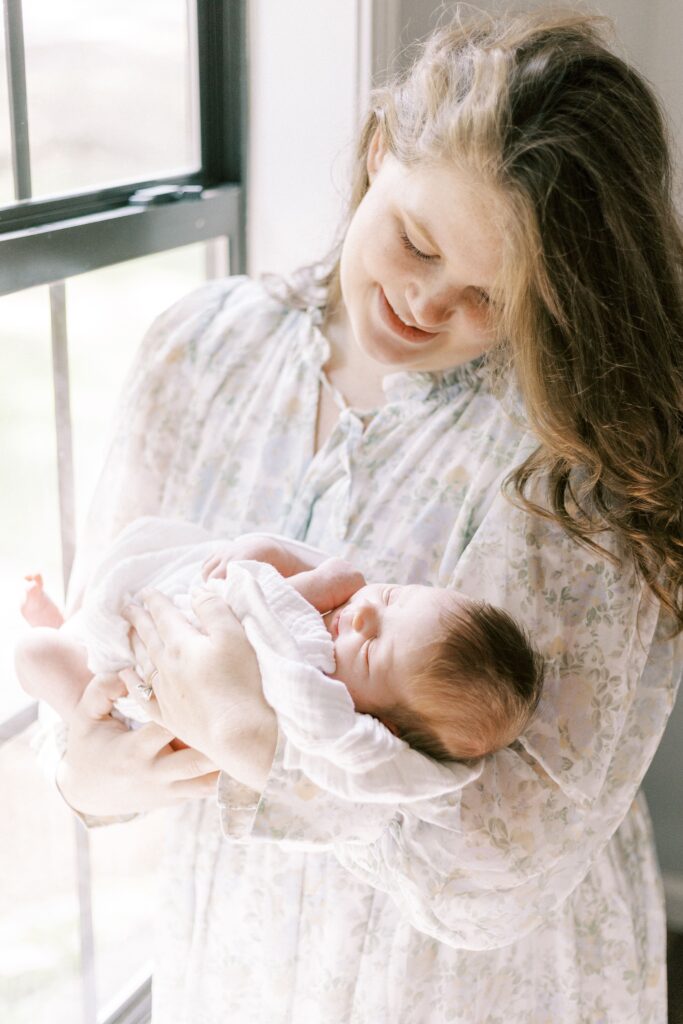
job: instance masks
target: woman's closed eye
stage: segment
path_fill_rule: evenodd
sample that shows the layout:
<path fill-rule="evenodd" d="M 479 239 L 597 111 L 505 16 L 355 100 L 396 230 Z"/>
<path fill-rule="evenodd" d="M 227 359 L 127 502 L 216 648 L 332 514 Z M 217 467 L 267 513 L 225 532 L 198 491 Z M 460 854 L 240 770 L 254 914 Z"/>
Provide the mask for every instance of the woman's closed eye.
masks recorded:
<path fill-rule="evenodd" d="M 416 246 L 413 243 L 405 231 L 401 231 L 400 236 L 402 244 L 410 254 L 425 262 L 431 262 L 437 260 L 439 256 L 425 253 Z"/>

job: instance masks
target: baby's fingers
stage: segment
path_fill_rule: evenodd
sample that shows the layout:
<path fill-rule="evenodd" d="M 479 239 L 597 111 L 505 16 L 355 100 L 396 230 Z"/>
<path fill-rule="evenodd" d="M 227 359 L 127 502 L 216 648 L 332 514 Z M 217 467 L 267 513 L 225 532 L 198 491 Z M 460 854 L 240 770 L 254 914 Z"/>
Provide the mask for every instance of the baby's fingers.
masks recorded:
<path fill-rule="evenodd" d="M 220 564 L 221 556 L 215 555 L 209 558 L 203 563 L 201 572 L 202 578 L 205 582 L 209 578 L 214 569 Z"/>

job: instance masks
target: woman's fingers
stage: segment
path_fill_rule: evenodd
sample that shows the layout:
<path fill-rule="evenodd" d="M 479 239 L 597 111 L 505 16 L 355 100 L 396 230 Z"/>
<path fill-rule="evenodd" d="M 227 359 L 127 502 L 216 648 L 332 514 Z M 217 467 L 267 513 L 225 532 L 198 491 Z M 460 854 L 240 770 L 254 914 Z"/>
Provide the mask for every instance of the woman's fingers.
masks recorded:
<path fill-rule="evenodd" d="M 126 695 L 126 686 L 116 674 L 99 674 L 94 676 L 86 688 L 81 699 L 80 705 L 90 719 L 103 719 L 109 716 L 116 700 Z"/>
<path fill-rule="evenodd" d="M 170 781 L 197 778 L 208 774 L 217 772 L 216 765 L 207 756 L 192 748 L 188 748 L 170 753 L 164 759 L 164 772 L 168 777 Z"/>
<path fill-rule="evenodd" d="M 147 608 L 131 604 L 123 608 L 122 616 L 130 622 L 146 650 L 147 655 L 155 663 L 159 663 L 164 651 L 164 644 L 154 619 Z M 137 642 L 133 634 L 132 641 L 135 650 Z M 140 660 L 139 646 L 136 652 L 136 658 Z"/>
<path fill-rule="evenodd" d="M 176 607 L 170 598 L 158 591 L 153 589 L 141 591 L 141 595 L 148 618 L 143 620 L 149 636 L 153 639 L 158 638 L 162 645 L 168 645 L 177 640 L 182 644 L 185 639 L 190 639 L 196 637 L 196 631 L 190 624 L 183 613 Z M 155 654 L 141 630 L 134 624 L 147 648 L 152 660 L 156 662 Z"/>
<path fill-rule="evenodd" d="M 179 780 L 171 783 L 171 790 L 176 798 L 180 800 L 191 799 L 202 799 L 215 797 L 219 775 L 217 771 L 196 778 Z"/>
<path fill-rule="evenodd" d="M 242 626 L 239 620 L 222 597 L 207 589 L 192 590 L 191 597 L 192 605 L 196 615 L 207 634 L 211 635 L 217 633 L 232 631 L 237 627 L 242 632 Z"/>
<path fill-rule="evenodd" d="M 135 731 L 141 743 L 151 756 L 157 754 L 170 745 L 171 741 L 175 738 L 173 733 L 157 722 L 151 722 L 144 725 L 139 729 Z"/>
<path fill-rule="evenodd" d="M 163 716 L 156 697 L 153 692 L 149 699 L 141 693 L 140 687 L 144 682 L 135 670 L 126 668 L 119 671 L 119 675 L 124 684 L 128 694 L 146 713 L 154 723 L 161 724 L 163 720 Z M 170 738 L 173 738 L 173 734 L 169 733 Z"/>

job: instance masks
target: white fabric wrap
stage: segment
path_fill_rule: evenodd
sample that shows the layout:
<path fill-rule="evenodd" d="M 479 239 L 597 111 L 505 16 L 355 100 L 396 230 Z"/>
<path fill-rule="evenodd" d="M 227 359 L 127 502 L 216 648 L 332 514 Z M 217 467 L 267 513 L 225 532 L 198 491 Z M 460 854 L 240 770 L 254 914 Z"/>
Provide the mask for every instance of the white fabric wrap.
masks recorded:
<path fill-rule="evenodd" d="M 188 594 L 193 586 L 206 586 L 225 600 L 241 622 L 259 661 L 264 695 L 277 714 L 279 727 L 286 739 L 285 767 L 299 770 L 322 789 L 348 799 L 377 803 L 407 803 L 445 794 L 479 776 L 481 765 L 450 764 L 445 766 L 417 752 L 370 715 L 356 713 L 347 686 L 325 674 L 334 671 L 334 645 L 321 616 L 271 565 L 249 561 L 230 563 L 227 579 L 202 582 L 201 565 L 216 551 L 217 539 L 195 525 L 147 516 L 132 523 L 118 536 L 93 574 L 80 611 L 68 621 L 68 629 L 88 648 L 88 663 L 92 672 L 112 672 L 135 664 L 128 640 L 129 625 L 119 612 L 146 585 L 167 594 L 193 625 L 198 625 Z M 128 697 L 116 703 L 119 711 L 135 721 L 147 720 L 143 709 Z"/>

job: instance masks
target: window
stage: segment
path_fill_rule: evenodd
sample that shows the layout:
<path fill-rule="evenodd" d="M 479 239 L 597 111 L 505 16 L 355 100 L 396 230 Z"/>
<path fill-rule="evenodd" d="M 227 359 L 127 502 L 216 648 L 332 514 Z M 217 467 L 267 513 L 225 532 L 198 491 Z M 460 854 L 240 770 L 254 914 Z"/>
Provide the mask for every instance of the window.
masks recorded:
<path fill-rule="evenodd" d="M 208 277 L 244 267 L 243 165 L 245 1 L 237 0 L 100 0 L 95 6 L 87 0 L 4 0 L 4 24 L 0 31 L 0 365 L 1 490 L 0 612 L 7 631 L 0 649 L 0 768 L 4 782 L 0 800 L 4 824 L 0 866 L 5 884 L 0 932 L 0 1017 L 5 1024 L 43 1021 L 83 1024 L 143 1021 L 148 1016 L 150 940 L 147 923 L 153 903 L 152 870 L 159 854 L 160 819 L 151 814 L 126 825 L 86 832 L 45 782 L 30 746 L 37 711 L 14 678 L 12 646 L 23 624 L 18 612 L 23 573 L 40 570 L 53 597 L 60 599 L 68 582 L 77 530 L 102 459 L 110 416 L 126 369 L 145 328 L 157 313 Z"/>

